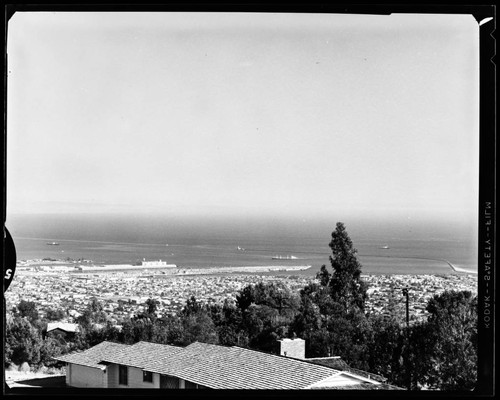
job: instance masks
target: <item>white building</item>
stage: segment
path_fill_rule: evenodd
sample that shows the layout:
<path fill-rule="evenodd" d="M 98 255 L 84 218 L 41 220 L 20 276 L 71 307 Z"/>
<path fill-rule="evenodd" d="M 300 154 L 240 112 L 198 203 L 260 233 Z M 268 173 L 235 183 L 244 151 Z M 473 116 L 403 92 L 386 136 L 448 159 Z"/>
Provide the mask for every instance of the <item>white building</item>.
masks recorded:
<path fill-rule="evenodd" d="M 143 259 L 142 264 L 143 267 L 153 267 L 157 268 L 158 267 L 170 268 L 174 268 L 177 266 L 173 264 L 167 264 L 167 262 L 160 259 L 160 260 L 149 261 L 145 261 L 145 259 Z"/>

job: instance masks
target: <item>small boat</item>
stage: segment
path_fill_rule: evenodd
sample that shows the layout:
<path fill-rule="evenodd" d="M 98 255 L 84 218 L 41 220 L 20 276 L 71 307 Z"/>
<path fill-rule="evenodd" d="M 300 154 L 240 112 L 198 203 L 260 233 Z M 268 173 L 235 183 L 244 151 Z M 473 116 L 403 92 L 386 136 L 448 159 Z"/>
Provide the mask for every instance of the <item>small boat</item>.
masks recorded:
<path fill-rule="evenodd" d="M 45 244 L 49 245 L 59 245 L 59 243 L 55 242 L 49 242 Z"/>
<path fill-rule="evenodd" d="M 237 248 L 238 251 L 245 251 L 245 249 L 239 246 Z"/>
<path fill-rule="evenodd" d="M 381 246 L 380 249 L 389 249 L 389 246 L 387 245 L 383 245 L 385 246 Z"/>

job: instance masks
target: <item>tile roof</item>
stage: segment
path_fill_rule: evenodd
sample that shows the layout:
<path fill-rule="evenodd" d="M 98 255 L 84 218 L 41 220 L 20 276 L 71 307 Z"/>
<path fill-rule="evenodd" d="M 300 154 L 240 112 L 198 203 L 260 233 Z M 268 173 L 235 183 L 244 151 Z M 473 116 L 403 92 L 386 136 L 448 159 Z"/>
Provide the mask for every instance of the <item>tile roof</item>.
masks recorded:
<path fill-rule="evenodd" d="M 341 373 L 331 368 L 314 364 L 309 362 L 237 347 L 227 347 L 196 342 L 188 346 L 181 352 L 175 355 L 166 362 L 156 361 L 145 364 L 144 369 L 166 375 L 170 375 L 211 388 L 218 389 L 299 389 L 305 388 L 317 382 Z"/>
<path fill-rule="evenodd" d="M 109 342 L 104 342 L 85 351 L 55 358 L 57 360 L 103 369 L 103 363 L 112 363 L 130 366 L 157 373 L 172 376 L 213 389 L 285 389 L 289 390 L 311 388 L 341 388 L 345 386 L 360 388 L 379 386 L 379 383 L 352 373 L 317 364 L 310 361 L 266 353 L 234 346 L 230 347 L 196 342 L 184 348 L 169 345 L 144 342 L 139 342 L 133 345 L 126 345 Z"/>
<path fill-rule="evenodd" d="M 105 355 L 119 351 L 119 350 L 128 348 L 131 346 L 122 344 L 105 341 L 97 345 L 84 351 L 65 355 L 53 358 L 56 360 L 80 365 L 85 366 L 96 368 L 104 368 L 99 363 Z"/>
<path fill-rule="evenodd" d="M 101 361 L 105 362 L 118 364 L 141 368 L 142 368 L 153 360 L 163 361 L 170 360 L 170 357 L 183 350 L 183 348 L 164 344 L 151 343 L 149 342 L 141 341 L 132 345 L 128 345 L 116 352 L 109 352 L 103 355 Z"/>

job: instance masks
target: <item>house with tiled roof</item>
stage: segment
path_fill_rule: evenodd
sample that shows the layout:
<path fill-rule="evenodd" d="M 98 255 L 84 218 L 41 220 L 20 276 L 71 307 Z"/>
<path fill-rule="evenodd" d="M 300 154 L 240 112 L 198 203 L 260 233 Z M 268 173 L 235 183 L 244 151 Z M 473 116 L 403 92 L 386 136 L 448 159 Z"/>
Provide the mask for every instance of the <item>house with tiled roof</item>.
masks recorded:
<path fill-rule="evenodd" d="M 144 369 L 165 377 L 165 387 L 169 387 L 169 379 L 175 387 L 197 387 L 219 389 L 309 389 L 317 387 L 330 387 L 364 383 L 378 384 L 378 382 L 356 376 L 299 359 L 252 350 L 235 346 L 227 347 L 196 342 L 188 346 L 171 359 L 169 363 L 159 361 L 146 365 Z"/>
<path fill-rule="evenodd" d="M 105 341 L 97 345 L 84 351 L 60 356 L 55 359 L 66 363 L 66 385 L 73 387 L 81 387 L 104 388 L 108 387 L 107 367 L 99 363 L 105 355 L 114 353 L 124 349 L 127 349 L 131 346 L 122 344 Z"/>
<path fill-rule="evenodd" d="M 115 352 L 104 354 L 101 359 L 100 364 L 107 367 L 108 375 L 108 387 L 113 388 L 118 388 L 122 387 L 131 388 L 156 388 L 160 387 L 161 376 L 146 369 L 149 364 L 155 360 L 165 363 L 170 363 L 177 353 L 182 352 L 183 348 L 175 346 L 141 341 Z"/>
<path fill-rule="evenodd" d="M 124 345 L 104 342 L 84 352 L 55 358 L 66 363 L 72 376 L 66 379 L 68 386 L 91 387 L 96 379 L 96 387 L 118 388 L 197 389 L 283 389 L 287 390 L 308 389 L 344 389 L 349 388 L 378 389 L 383 385 L 380 381 L 345 370 L 341 370 L 309 361 L 303 357 L 289 356 L 282 354 L 272 354 L 234 346 L 223 346 L 196 342 L 185 347 L 181 347 L 145 342 L 139 342 L 132 345 Z M 79 377 L 74 377 L 75 369 L 73 365 L 83 366 L 99 369 L 105 377 L 89 374 Z M 304 341 L 287 339 L 283 346 L 290 350 L 300 348 Z"/>

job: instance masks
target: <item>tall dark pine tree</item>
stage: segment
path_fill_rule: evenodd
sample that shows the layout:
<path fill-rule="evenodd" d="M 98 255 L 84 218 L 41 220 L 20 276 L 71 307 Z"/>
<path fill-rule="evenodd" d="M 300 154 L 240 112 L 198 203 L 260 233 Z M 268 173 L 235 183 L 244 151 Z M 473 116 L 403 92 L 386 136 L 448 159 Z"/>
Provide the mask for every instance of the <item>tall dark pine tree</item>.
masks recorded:
<path fill-rule="evenodd" d="M 362 266 L 357 258 L 357 253 L 343 223 L 339 222 L 336 225 L 336 229 L 332 234 L 332 238 L 329 246 L 333 252 L 330 258 L 331 265 L 333 269 L 329 284 L 332 299 L 342 305 L 346 313 L 356 307 L 360 310 L 364 310 L 365 301 L 367 296 L 367 284 L 360 278 Z"/>

